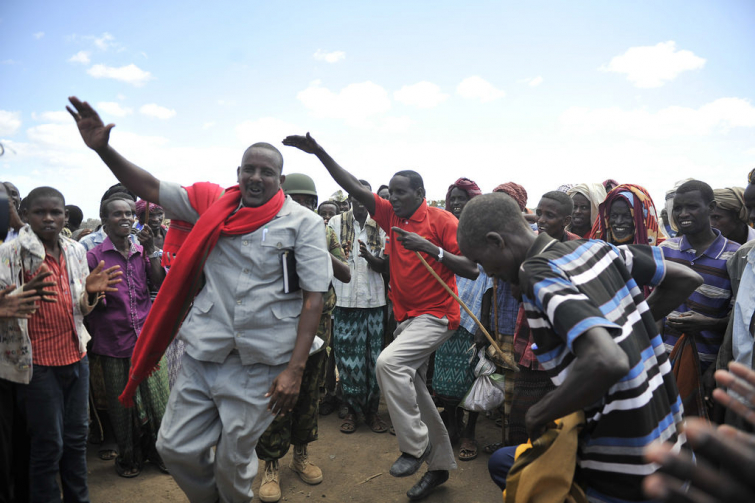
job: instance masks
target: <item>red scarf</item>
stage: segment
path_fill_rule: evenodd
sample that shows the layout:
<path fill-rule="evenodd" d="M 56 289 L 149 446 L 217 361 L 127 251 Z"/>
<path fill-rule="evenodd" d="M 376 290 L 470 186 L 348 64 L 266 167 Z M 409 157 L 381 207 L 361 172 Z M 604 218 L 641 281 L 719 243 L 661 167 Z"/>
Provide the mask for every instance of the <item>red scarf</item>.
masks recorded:
<path fill-rule="evenodd" d="M 180 260 L 175 260 L 161 288 L 146 320 L 133 352 L 129 380 L 119 399 L 125 407 L 133 406 L 133 397 L 139 384 L 154 371 L 165 351 L 175 336 L 199 288 L 205 262 L 221 235 L 241 235 L 251 233 L 272 220 L 280 210 L 286 199 L 281 189 L 270 200 L 258 207 L 239 207 L 241 195 L 238 184 L 224 191 L 215 184 L 203 183 L 187 188 L 191 205 L 201 216 L 190 231 L 180 249 Z"/>

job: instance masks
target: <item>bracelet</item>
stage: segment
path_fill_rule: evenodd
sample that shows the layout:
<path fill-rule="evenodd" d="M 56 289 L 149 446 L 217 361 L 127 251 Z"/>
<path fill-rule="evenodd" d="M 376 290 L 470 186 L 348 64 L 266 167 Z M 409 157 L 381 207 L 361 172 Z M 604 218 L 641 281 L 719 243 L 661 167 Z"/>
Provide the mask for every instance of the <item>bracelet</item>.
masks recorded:
<path fill-rule="evenodd" d="M 443 248 L 439 247 L 438 248 L 439 252 L 438 253 L 438 262 L 443 262 L 444 255 L 444 251 Z"/>

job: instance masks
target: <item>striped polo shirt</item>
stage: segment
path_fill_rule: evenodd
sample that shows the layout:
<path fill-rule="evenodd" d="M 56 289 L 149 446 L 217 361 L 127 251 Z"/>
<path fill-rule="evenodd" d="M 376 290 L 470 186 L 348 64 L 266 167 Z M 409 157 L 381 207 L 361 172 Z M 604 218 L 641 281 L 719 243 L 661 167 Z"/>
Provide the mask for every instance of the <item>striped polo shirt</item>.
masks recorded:
<path fill-rule="evenodd" d="M 576 360 L 573 350 L 573 342 L 592 327 L 604 327 L 628 357 L 630 370 L 623 378 L 612 384 L 601 399 L 584 410 L 587 423 L 580 435 L 578 454 L 578 480 L 586 487 L 589 499 L 594 502 L 645 501 L 641 486 L 643 478 L 657 470 L 657 466 L 644 460 L 643 448 L 654 441 L 669 441 L 677 452 L 686 441 L 681 429 L 683 409 L 663 344 L 641 286 L 656 286 L 662 281 L 666 268 L 659 248 L 641 245 L 614 246 L 598 240 L 579 240 L 559 243 L 543 233 L 537 238 L 520 270 L 524 305 L 534 341 L 532 348 L 541 364 L 557 386 L 563 383 Z"/>
<path fill-rule="evenodd" d="M 740 244 L 724 238 L 718 229 L 712 229 L 717 237 L 707 249 L 699 253 L 692 248 L 686 236 L 682 236 L 669 239 L 659 245 L 663 253 L 665 259 L 685 265 L 691 268 L 703 277 L 704 282 L 684 303 L 674 310 L 669 316 L 691 311 L 712 318 L 728 318 L 733 304 L 731 283 L 725 263 L 739 249 Z M 715 361 L 722 342 L 725 329 L 725 325 L 719 330 L 703 330 L 695 339 L 700 359 L 702 373 Z M 663 339 L 667 353 L 671 352 L 681 333 L 664 322 Z"/>

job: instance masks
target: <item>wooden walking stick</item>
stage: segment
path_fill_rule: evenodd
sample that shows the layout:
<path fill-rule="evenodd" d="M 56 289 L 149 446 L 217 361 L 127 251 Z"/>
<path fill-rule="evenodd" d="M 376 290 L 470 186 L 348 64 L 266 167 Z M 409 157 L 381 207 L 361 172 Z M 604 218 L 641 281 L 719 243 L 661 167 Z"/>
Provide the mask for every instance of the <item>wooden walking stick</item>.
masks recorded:
<path fill-rule="evenodd" d="M 495 350 L 500 354 L 503 361 L 517 372 L 519 371 L 518 367 L 510 355 L 505 354 L 500 348 L 497 343 L 474 314 L 458 296 L 453 291 L 434 270 L 420 254 L 418 251 L 414 251 L 416 255 L 431 274 L 457 302 L 475 322 L 481 330 Z"/>

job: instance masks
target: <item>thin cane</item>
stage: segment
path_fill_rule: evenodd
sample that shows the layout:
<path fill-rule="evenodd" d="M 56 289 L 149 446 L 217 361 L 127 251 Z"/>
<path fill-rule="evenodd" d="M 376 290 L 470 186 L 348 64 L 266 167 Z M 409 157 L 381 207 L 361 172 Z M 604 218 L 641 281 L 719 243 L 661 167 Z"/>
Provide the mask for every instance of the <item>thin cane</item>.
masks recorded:
<path fill-rule="evenodd" d="M 513 360 L 510 355 L 505 354 L 500 348 L 479 320 L 466 305 L 450 288 L 417 251 L 414 251 L 416 255 L 431 274 L 469 315 L 475 322 L 484 334 L 490 343 L 501 356 L 504 362 L 513 369 L 518 372 L 518 367 Z"/>

